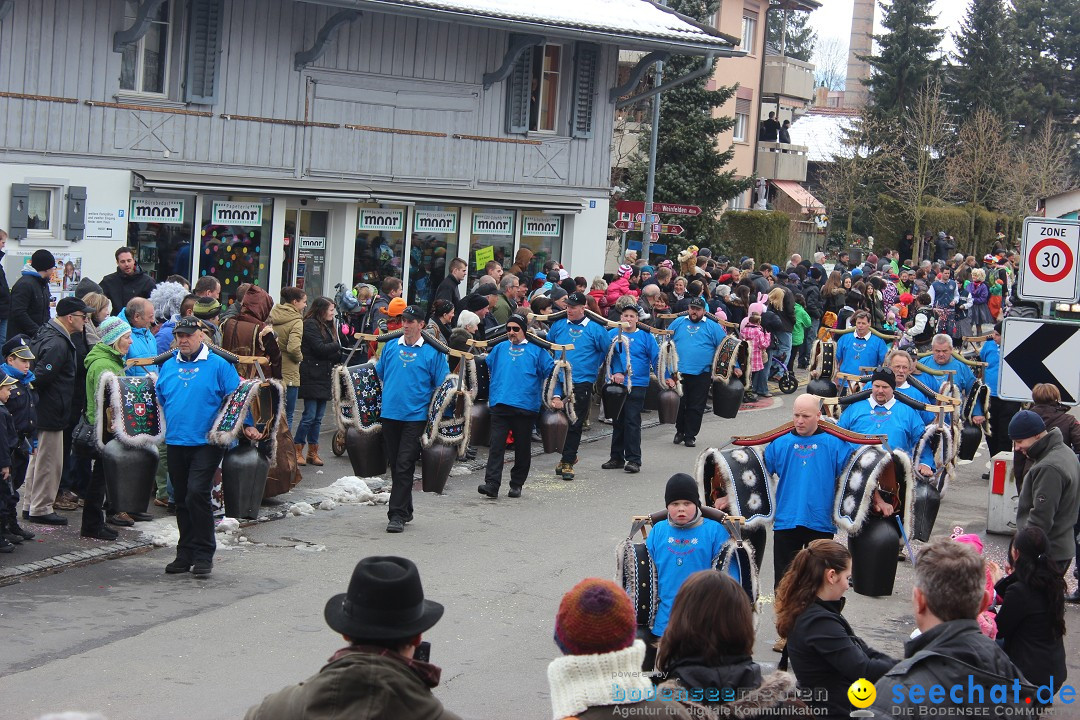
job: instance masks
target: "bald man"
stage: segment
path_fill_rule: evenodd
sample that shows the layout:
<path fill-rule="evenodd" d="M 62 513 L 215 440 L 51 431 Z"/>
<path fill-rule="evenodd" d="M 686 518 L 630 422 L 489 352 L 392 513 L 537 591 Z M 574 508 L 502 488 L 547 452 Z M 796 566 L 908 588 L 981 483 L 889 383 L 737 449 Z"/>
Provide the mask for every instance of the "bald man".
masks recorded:
<path fill-rule="evenodd" d="M 832 512 L 836 494 L 836 481 L 854 451 L 852 444 L 825 432 L 820 427 L 820 397 L 804 393 L 796 399 L 793 406 L 794 429 L 770 443 L 763 456 L 767 471 L 779 478 L 775 494 L 774 535 L 774 591 L 797 553 L 815 539 L 831 539 L 837 531 Z"/>

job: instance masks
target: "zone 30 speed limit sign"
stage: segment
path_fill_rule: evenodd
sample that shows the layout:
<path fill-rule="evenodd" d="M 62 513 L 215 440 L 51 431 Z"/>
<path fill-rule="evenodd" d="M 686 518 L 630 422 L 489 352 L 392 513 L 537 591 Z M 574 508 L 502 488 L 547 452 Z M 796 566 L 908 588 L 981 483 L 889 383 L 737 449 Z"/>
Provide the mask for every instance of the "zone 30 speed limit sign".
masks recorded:
<path fill-rule="evenodd" d="M 1023 263 L 1017 290 L 1019 298 L 1027 300 L 1075 303 L 1078 298 L 1078 268 L 1080 249 L 1080 221 L 1029 217 L 1024 220 L 1021 253 Z"/>

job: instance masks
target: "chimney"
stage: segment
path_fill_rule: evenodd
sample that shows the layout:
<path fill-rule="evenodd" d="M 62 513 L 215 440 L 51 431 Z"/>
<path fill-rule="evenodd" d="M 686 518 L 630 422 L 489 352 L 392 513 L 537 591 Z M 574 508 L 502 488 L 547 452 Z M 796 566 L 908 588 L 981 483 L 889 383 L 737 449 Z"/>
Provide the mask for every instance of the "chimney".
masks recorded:
<path fill-rule="evenodd" d="M 859 59 L 859 55 L 871 55 L 872 49 L 875 7 L 875 0 L 854 0 L 849 45 L 849 52 L 844 97 L 844 107 L 861 108 L 867 103 L 868 93 L 862 81 L 870 77 L 870 66 L 868 62 Z"/>

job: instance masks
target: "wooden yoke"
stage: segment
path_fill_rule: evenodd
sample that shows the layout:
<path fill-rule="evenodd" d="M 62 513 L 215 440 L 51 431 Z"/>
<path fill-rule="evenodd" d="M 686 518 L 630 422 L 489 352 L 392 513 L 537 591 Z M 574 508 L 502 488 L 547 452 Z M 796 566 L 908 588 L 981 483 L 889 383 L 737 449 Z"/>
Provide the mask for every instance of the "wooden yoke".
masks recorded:
<path fill-rule="evenodd" d="M 848 442 L 867 445 L 878 445 L 886 442 L 886 437 L 882 435 L 866 435 L 841 428 L 828 421 L 821 421 L 818 426 L 820 430 Z M 793 430 L 795 426 L 793 421 L 789 421 L 769 431 L 751 436 L 734 436 L 730 442 L 734 445 L 744 447 L 762 445 L 772 441 Z M 838 403 L 838 398 L 822 398 L 822 405 L 834 406 Z"/>
<path fill-rule="evenodd" d="M 891 343 L 895 342 L 897 338 L 897 335 L 884 333 L 872 327 L 870 329 L 871 334 L 875 335 L 885 341 Z M 826 328 L 832 335 L 836 336 L 843 335 L 855 332 L 855 328 L 840 329 L 832 328 Z"/>
<path fill-rule="evenodd" d="M 731 515 L 708 505 L 701 505 L 702 516 L 723 524 L 727 522 L 731 523 L 742 529 L 745 524 L 744 516 Z M 669 512 L 665 509 L 646 515 L 637 515 L 632 517 L 632 522 L 636 528 L 640 524 L 640 530 L 643 538 L 647 538 L 647 528 L 667 518 Z"/>
<path fill-rule="evenodd" d="M 738 324 L 729 322 L 720 318 L 716 315 L 707 311 L 704 314 L 705 317 L 718 323 L 722 326 L 728 329 L 734 329 L 738 328 Z M 682 311 L 684 312 L 669 314 L 661 314 L 659 313 L 654 316 L 659 319 L 672 320 L 680 317 L 684 317 L 688 315 L 688 311 Z"/>

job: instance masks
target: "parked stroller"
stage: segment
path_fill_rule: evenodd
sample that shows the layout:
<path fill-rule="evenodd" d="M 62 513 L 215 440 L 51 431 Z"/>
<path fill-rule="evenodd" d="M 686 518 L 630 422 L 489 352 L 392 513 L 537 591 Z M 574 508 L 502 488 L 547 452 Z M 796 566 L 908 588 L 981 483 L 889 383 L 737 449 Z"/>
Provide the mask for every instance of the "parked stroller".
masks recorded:
<path fill-rule="evenodd" d="M 786 354 L 782 353 L 779 349 L 774 350 L 770 347 L 769 356 L 771 360 L 769 380 L 777 382 L 781 391 L 785 394 L 793 394 L 798 388 L 798 381 L 794 372 L 787 369 L 787 359 Z"/>

